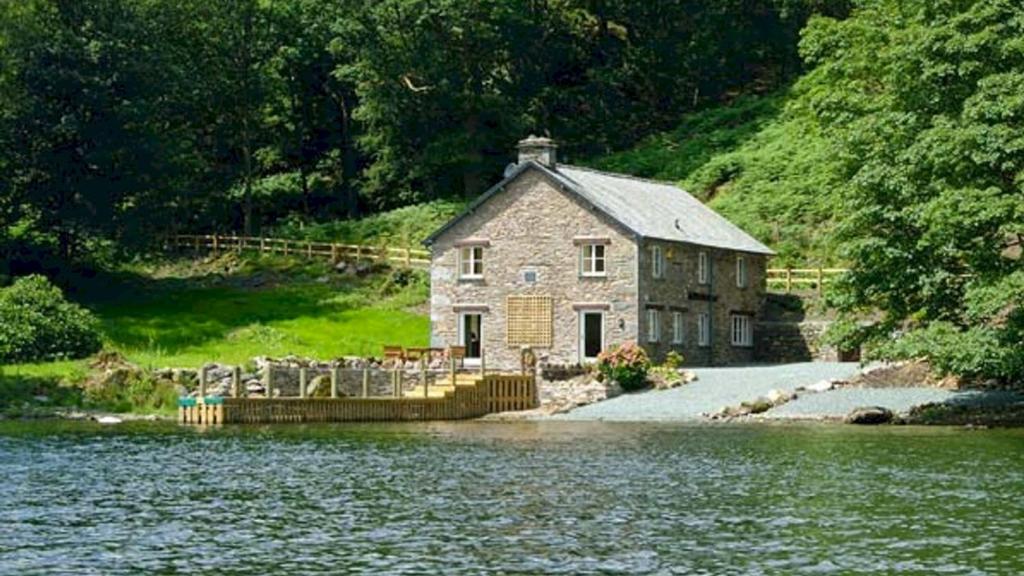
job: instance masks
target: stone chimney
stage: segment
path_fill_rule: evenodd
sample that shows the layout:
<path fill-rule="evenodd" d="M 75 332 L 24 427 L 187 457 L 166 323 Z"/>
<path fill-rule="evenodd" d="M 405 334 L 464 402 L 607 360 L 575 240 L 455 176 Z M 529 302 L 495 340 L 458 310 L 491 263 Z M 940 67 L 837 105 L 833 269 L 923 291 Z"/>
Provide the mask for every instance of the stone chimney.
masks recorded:
<path fill-rule="evenodd" d="M 517 144 L 518 154 L 518 161 L 520 164 L 529 160 L 533 160 L 549 168 L 555 168 L 557 161 L 556 151 L 558 146 L 552 139 L 545 137 L 539 137 L 531 134 L 529 137 L 521 141 Z"/>

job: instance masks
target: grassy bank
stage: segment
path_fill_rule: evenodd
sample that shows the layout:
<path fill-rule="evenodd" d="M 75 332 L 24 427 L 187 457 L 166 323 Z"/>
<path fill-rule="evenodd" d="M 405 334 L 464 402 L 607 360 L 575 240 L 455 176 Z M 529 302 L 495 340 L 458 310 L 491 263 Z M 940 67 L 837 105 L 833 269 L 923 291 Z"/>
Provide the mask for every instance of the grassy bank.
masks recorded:
<path fill-rule="evenodd" d="M 242 363 L 258 355 L 281 356 L 292 354 L 326 359 L 346 355 L 379 355 L 383 344 L 424 345 L 428 342 L 428 320 L 423 309 L 429 292 L 425 273 L 375 268 L 360 276 L 338 273 L 325 263 L 278 257 L 243 258 L 229 254 L 202 260 L 173 260 L 129 266 L 85 280 L 73 288 L 71 296 L 99 316 L 106 349 L 119 352 L 130 362 L 143 368 L 196 367 L 208 362 Z M 81 406 L 88 403 L 79 385 L 90 376 L 89 360 L 0 366 L 0 406 L 10 413 L 25 413 L 25 404 L 37 405 L 36 397 L 46 397 L 43 406 Z M 103 399 L 108 408 L 135 409 L 135 404 L 161 404 L 150 397 L 158 392 L 139 387 L 135 397 Z"/>

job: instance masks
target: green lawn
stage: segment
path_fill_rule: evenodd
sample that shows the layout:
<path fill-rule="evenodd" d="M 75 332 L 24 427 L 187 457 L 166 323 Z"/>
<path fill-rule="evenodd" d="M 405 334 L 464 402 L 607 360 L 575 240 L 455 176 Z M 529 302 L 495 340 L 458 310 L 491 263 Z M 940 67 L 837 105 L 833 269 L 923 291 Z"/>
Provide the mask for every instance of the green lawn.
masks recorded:
<path fill-rule="evenodd" d="M 360 278 L 335 274 L 327 265 L 277 257 L 240 259 L 231 255 L 199 264 L 181 261 L 132 268 L 91 280 L 74 293 L 73 297 L 94 311 L 100 319 L 106 345 L 142 367 L 196 367 L 207 362 L 243 363 L 258 355 L 281 356 L 291 354 L 327 359 L 348 355 L 379 355 L 384 344 L 423 346 L 429 341 L 429 318 L 413 309 L 424 304 L 429 294 L 425 274 L 383 272 Z M 74 361 L 9 366 L 1 368 L 5 381 L 15 376 L 23 380 L 79 379 L 86 373 L 87 361 Z"/>

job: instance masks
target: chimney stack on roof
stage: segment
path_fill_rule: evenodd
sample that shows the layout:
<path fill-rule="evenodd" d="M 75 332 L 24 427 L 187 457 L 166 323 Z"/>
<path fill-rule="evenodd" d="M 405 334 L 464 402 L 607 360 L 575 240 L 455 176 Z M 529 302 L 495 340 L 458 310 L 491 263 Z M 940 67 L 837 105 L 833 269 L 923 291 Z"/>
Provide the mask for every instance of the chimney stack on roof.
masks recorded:
<path fill-rule="evenodd" d="M 557 158 L 556 152 L 558 147 L 554 140 L 546 137 L 539 137 L 531 134 L 528 138 L 522 140 L 517 144 L 518 154 L 518 162 L 521 164 L 527 161 L 532 160 L 537 162 L 549 168 L 556 168 Z"/>

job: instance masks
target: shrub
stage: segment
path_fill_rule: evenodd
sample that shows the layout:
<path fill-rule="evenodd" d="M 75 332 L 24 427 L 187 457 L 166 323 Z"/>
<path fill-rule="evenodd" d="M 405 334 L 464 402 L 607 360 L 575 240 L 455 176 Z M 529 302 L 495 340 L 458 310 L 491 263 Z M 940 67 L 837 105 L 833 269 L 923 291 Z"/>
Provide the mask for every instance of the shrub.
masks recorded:
<path fill-rule="evenodd" d="M 624 390 L 631 391 L 643 388 L 646 384 L 648 371 L 650 370 L 651 364 L 647 354 L 643 349 L 634 343 L 626 343 L 607 351 L 603 351 L 599 356 L 597 364 L 600 372 L 608 380 L 617 382 Z"/>
<path fill-rule="evenodd" d="M 684 356 L 680 353 L 676 351 L 672 350 L 667 353 L 665 358 L 664 365 L 666 368 L 675 369 L 681 368 L 685 361 Z"/>
<path fill-rule="evenodd" d="M 89 311 L 66 300 L 60 290 L 42 276 L 33 275 L 18 279 L 8 288 L 0 289 L 0 361 L 11 362 L 26 362 L 64 358 L 80 358 L 98 351 L 101 345 L 97 320 Z"/>

